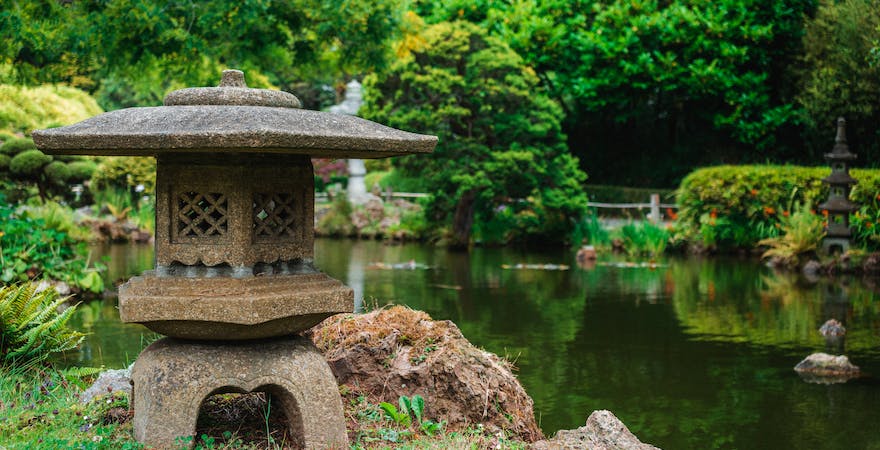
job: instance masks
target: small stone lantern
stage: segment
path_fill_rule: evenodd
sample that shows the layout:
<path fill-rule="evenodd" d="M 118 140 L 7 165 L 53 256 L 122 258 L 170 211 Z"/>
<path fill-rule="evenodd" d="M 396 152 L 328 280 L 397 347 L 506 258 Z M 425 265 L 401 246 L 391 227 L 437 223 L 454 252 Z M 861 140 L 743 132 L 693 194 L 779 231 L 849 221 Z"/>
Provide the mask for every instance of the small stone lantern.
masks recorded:
<path fill-rule="evenodd" d="M 827 224 L 825 229 L 826 235 L 822 245 L 825 252 L 835 251 L 842 252 L 848 250 L 852 234 L 849 223 L 849 214 L 857 210 L 858 206 L 849 201 L 849 194 L 852 186 L 858 182 L 850 176 L 848 166 L 850 161 L 855 160 L 857 156 L 849 151 L 846 136 L 845 121 L 842 117 L 837 119 L 837 134 L 832 152 L 823 155 L 831 166 L 831 174 L 822 181 L 830 186 L 830 193 L 827 201 L 818 206 L 819 210 L 828 211 Z"/>
<path fill-rule="evenodd" d="M 156 214 L 156 268 L 128 281 L 119 290 L 120 317 L 125 322 L 140 323 L 168 337 L 153 343 L 140 354 L 132 371 L 135 438 L 151 447 L 171 447 L 177 438 L 193 436 L 200 406 L 210 394 L 259 391 L 273 393 L 285 410 L 292 432 L 306 448 L 347 447 L 345 424 L 337 383 L 322 356 L 309 340 L 297 334 L 331 315 L 354 310 L 352 290 L 313 267 L 314 213 L 314 176 L 310 157 L 339 158 L 375 158 L 431 152 L 437 137 L 404 132 L 355 117 L 300 109 L 300 100 L 286 92 L 247 88 L 241 71 L 225 70 L 219 87 L 189 88 L 168 93 L 162 107 L 138 107 L 109 112 L 66 127 L 34 131 L 35 145 L 48 154 L 71 154 L 153 156 L 157 158 Z"/>

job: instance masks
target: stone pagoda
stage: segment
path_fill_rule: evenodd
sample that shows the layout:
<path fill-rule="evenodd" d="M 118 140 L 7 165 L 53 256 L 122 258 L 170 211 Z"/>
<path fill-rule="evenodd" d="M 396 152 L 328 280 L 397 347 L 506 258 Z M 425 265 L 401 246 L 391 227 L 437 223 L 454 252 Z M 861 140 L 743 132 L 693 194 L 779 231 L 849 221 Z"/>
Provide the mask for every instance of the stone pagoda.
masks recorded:
<path fill-rule="evenodd" d="M 157 158 L 156 215 L 156 267 L 119 287 L 120 319 L 141 324 L 167 337 L 152 344 L 137 358 L 132 373 L 135 438 L 150 447 L 173 447 L 177 438 L 194 436 L 200 405 L 209 396 L 220 393 L 268 392 L 281 402 L 292 433 L 306 448 L 348 447 L 339 389 L 329 367 L 311 341 L 298 334 L 333 314 L 353 311 L 352 290 L 314 268 L 314 176 L 310 157 L 337 158 L 377 158 L 433 151 L 437 137 L 404 132 L 352 116 L 304 110 L 295 95 L 279 91 L 247 88 L 241 71 L 224 70 L 219 87 L 188 88 L 168 93 L 161 107 L 138 107 L 109 112 L 66 127 L 34 131 L 34 142 L 44 153 L 65 154 L 153 156 Z"/>
<path fill-rule="evenodd" d="M 823 249 L 826 253 L 835 252 L 843 252 L 848 250 L 852 234 L 849 223 L 849 215 L 859 208 L 848 199 L 851 188 L 858 182 L 849 175 L 849 163 L 856 159 L 856 155 L 850 152 L 847 142 L 845 129 L 846 123 L 842 117 L 837 119 L 837 133 L 834 146 L 831 152 L 824 155 L 831 167 L 831 174 L 822 181 L 830 186 L 830 192 L 827 201 L 817 206 L 820 210 L 827 211 L 827 222 L 825 230 L 826 235 L 823 244 Z"/>

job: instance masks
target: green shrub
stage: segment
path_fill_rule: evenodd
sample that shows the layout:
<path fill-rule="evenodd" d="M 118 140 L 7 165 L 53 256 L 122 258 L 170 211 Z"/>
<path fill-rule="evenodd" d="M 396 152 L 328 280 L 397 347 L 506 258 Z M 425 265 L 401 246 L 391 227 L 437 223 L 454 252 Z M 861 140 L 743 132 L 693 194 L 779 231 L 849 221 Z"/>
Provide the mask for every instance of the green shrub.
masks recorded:
<path fill-rule="evenodd" d="M 67 166 L 69 170 L 69 180 L 72 182 L 76 182 L 81 183 L 87 180 L 91 179 L 98 165 L 94 161 L 88 160 L 76 160 L 69 163 Z"/>
<path fill-rule="evenodd" d="M 154 158 L 144 157 L 109 157 L 101 161 L 92 175 L 90 187 L 96 198 L 100 196 L 99 191 L 115 188 L 127 191 L 139 185 L 144 186 L 143 194 L 148 195 L 153 193 L 155 189 L 156 165 Z"/>
<path fill-rule="evenodd" d="M 0 153 L 13 156 L 27 150 L 37 150 L 33 140 L 26 138 L 11 138 L 13 139 L 6 140 L 0 148 Z"/>
<path fill-rule="evenodd" d="M 103 289 L 103 284 L 96 268 L 89 267 L 88 249 L 85 244 L 72 236 L 82 237 L 82 233 L 73 222 L 73 214 L 69 209 L 50 202 L 39 208 L 32 208 L 22 215 L 5 202 L 4 198 L 0 194 L 0 282 L 5 283 L 42 279 L 50 279 L 62 281 L 80 289 L 100 293 Z"/>
<path fill-rule="evenodd" d="M 0 288 L 0 364 L 10 367 L 28 367 L 45 359 L 53 353 L 62 352 L 76 347 L 85 336 L 81 333 L 70 329 L 65 325 L 76 309 L 72 306 L 59 313 L 58 309 L 66 302 L 67 298 L 60 298 L 55 290 L 50 288 L 37 293 L 35 283 L 20 284 Z"/>
<path fill-rule="evenodd" d="M 784 265 L 795 267 L 800 263 L 803 256 L 814 253 L 821 244 L 824 234 L 825 225 L 822 216 L 815 213 L 809 203 L 803 205 L 796 203 L 791 214 L 780 218 L 781 232 L 779 236 L 763 239 L 757 243 L 768 248 L 761 257 L 778 259 Z"/>
<path fill-rule="evenodd" d="M 54 161 L 46 165 L 43 170 L 49 182 L 58 185 L 63 185 L 70 177 L 71 172 L 66 163 L 59 161 Z"/>
<path fill-rule="evenodd" d="M 11 161 L 11 157 L 7 155 L 3 154 L 0 154 L 0 172 L 4 172 L 8 170 L 9 169 L 9 165 Z"/>
<path fill-rule="evenodd" d="M 828 196 L 828 187 L 820 180 L 831 173 L 828 167 L 809 167 L 762 165 L 758 166 L 720 166 L 697 169 L 683 180 L 677 192 L 677 202 L 679 206 L 677 225 L 684 238 L 692 242 L 701 241 L 706 247 L 724 250 L 754 247 L 760 240 L 780 235 L 781 219 L 791 214 L 793 206 L 798 203 L 821 204 Z M 866 208 L 863 215 L 875 217 L 880 201 L 876 198 L 880 190 L 880 170 L 870 169 L 853 169 L 850 174 L 859 181 L 851 193 L 850 199 Z"/>
<path fill-rule="evenodd" d="M 37 175 L 44 166 L 52 162 L 52 157 L 43 153 L 38 150 L 26 150 L 14 156 L 10 162 L 10 170 L 16 177 L 32 177 Z"/>
<path fill-rule="evenodd" d="M 0 129 L 14 130 L 28 133 L 35 129 L 74 123 L 99 114 L 103 111 L 94 99 L 83 91 L 71 87 L 50 85 L 35 87 L 14 86 L 0 84 Z"/>

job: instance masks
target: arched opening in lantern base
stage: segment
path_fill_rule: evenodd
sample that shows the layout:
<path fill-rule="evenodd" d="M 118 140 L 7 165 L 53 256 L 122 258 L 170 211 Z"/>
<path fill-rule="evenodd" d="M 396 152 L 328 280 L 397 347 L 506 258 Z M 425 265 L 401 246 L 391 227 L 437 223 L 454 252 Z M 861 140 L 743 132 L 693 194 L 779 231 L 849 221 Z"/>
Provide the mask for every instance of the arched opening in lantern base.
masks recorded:
<path fill-rule="evenodd" d="M 304 448 L 302 418 L 293 396 L 280 387 L 266 384 L 249 393 L 234 387 L 226 387 L 215 390 L 204 399 L 199 408 L 194 442 L 196 446 L 231 448 L 242 446 L 258 448 L 270 448 L 297 449 Z"/>

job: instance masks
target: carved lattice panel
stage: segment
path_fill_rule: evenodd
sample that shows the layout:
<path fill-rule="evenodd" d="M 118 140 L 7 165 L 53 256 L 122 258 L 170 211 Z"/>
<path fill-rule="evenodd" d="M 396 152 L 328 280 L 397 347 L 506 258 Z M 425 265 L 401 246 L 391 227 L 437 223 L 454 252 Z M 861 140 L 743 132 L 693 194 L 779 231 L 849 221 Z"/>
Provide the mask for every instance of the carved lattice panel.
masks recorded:
<path fill-rule="evenodd" d="M 227 233 L 228 219 L 227 215 L 228 203 L 227 197 L 220 193 L 209 193 L 186 192 L 178 194 L 176 220 L 178 237 L 205 237 L 222 236 Z"/>
<path fill-rule="evenodd" d="M 296 222 L 297 210 L 295 195 L 291 193 L 255 193 L 253 200 L 253 219 L 254 237 L 259 238 L 293 238 L 299 235 Z"/>

